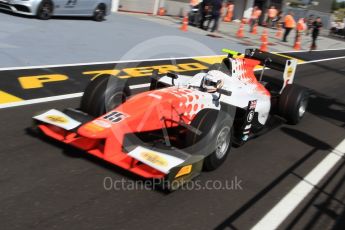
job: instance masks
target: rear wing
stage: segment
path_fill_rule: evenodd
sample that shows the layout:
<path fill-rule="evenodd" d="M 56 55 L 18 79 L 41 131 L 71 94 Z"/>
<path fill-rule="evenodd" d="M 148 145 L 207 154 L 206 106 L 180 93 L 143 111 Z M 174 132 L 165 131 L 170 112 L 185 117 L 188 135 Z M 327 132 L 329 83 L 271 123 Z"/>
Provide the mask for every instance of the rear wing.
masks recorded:
<path fill-rule="evenodd" d="M 244 57 L 247 58 L 258 60 L 263 67 L 264 68 L 268 68 L 283 72 L 283 84 L 282 88 L 280 92 L 284 89 L 286 85 L 291 84 L 293 83 L 294 77 L 296 71 L 297 65 L 297 60 L 286 57 L 280 56 L 282 55 L 262 51 L 258 49 L 246 49 L 245 52 Z M 228 53 L 228 57 L 233 57 L 240 56 L 241 54 L 237 52 L 225 49 L 222 51 Z"/>

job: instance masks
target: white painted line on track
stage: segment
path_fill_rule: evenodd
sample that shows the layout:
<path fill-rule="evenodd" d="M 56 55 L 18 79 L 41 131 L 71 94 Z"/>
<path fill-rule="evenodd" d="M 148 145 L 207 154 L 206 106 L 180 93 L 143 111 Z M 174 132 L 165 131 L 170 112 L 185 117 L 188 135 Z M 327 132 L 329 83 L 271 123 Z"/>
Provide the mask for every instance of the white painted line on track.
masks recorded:
<path fill-rule="evenodd" d="M 314 52 L 331 51 L 340 50 L 345 50 L 345 47 L 341 48 L 328 49 L 318 50 L 311 50 L 313 51 L 307 50 L 301 50 L 295 51 L 297 50 L 284 51 L 278 53 L 294 53 L 309 52 L 311 53 Z"/>
<path fill-rule="evenodd" d="M 180 60 L 186 59 L 201 58 L 207 58 L 221 56 L 226 56 L 226 54 L 220 54 L 218 55 L 197 56 L 192 57 L 188 57 L 164 58 L 152 59 L 132 60 L 120 60 L 116 61 L 98 62 L 83 63 L 67 64 L 46 65 L 38 66 L 34 66 L 14 67 L 8 67 L 0 68 L 0 71 L 18 70 L 35 69 L 55 68 L 58 67 L 72 67 L 79 66 L 92 65 L 113 64 L 130 63 L 137 62 L 158 61 Z"/>
<path fill-rule="evenodd" d="M 25 105 L 41 103 L 60 100 L 74 98 L 83 96 L 82 95 L 82 93 L 72 93 L 74 94 L 70 94 L 55 96 L 47 97 L 22 101 L 9 103 L 4 104 L 0 104 L 0 109 L 13 107 Z M 318 62 L 333 60 L 345 58 L 345 56 L 341 56 L 343 57 L 338 57 L 323 59 L 316 60 L 310 61 L 306 61 L 298 64 L 298 65 L 302 64 L 306 64 Z M 148 87 L 151 84 L 147 83 L 144 83 L 146 84 L 142 84 L 134 85 L 130 86 L 131 89 L 136 89 Z M 262 69 L 257 69 L 254 71 L 259 71 Z M 213 57 L 211 56 L 203 56 L 206 57 Z"/>
<path fill-rule="evenodd" d="M 67 94 L 63 95 L 47 97 L 34 99 L 27 100 L 15 102 L 3 104 L 0 104 L 0 109 L 5 108 L 20 106 L 27 105 L 35 104 L 40 103 L 54 101 L 68 99 L 79 97 L 80 97 L 84 94 L 81 92 L 79 93 Z"/>
<path fill-rule="evenodd" d="M 35 99 L 26 100 L 17 102 L 8 103 L 4 104 L 0 104 L 0 109 L 13 107 L 41 103 L 55 101 L 67 99 L 70 99 L 80 97 L 83 95 L 83 92 L 79 92 L 79 93 L 68 94 L 56 96 L 47 97 Z M 130 86 L 130 89 L 136 89 L 148 87 L 150 86 L 150 83 L 144 83 L 146 84 L 142 84 L 134 85 Z"/>
<path fill-rule="evenodd" d="M 328 173 L 337 163 L 344 159 L 345 153 L 345 138 L 341 143 L 336 146 L 333 151 L 332 151 L 311 171 L 287 194 L 256 224 L 250 229 L 254 230 L 258 230 L 277 229 L 280 225 L 296 208 L 308 195 Z"/>
<path fill-rule="evenodd" d="M 317 60 L 305 61 L 298 64 L 306 64 L 320 62 L 334 60 L 341 59 L 345 58 L 345 56 L 340 56 L 342 57 L 337 57 L 322 59 Z"/>
<path fill-rule="evenodd" d="M 192 57 L 186 57 L 166 58 L 149 59 L 135 60 L 128 60 L 130 61 L 124 60 L 113 61 L 97 62 L 82 63 L 66 64 L 45 65 L 37 66 L 31 66 L 11 67 L 4 67 L 0 68 L 0 71 L 17 70 L 33 69 L 40 68 L 44 69 L 45 68 L 66 67 L 80 66 L 89 65 L 113 64 L 128 63 L 137 62 L 152 61 L 173 60 L 189 59 L 196 58 L 203 58 L 221 56 L 226 56 L 226 54 L 221 54 L 217 55 L 211 55 Z M 308 50 L 300 50 L 298 51 L 293 50 L 289 51 L 285 51 L 277 52 L 278 53 L 292 53 L 307 52 L 311 52 Z M 313 52 L 331 51 L 338 50 L 345 50 L 345 46 L 344 48 L 332 49 L 316 50 L 310 51 Z"/>

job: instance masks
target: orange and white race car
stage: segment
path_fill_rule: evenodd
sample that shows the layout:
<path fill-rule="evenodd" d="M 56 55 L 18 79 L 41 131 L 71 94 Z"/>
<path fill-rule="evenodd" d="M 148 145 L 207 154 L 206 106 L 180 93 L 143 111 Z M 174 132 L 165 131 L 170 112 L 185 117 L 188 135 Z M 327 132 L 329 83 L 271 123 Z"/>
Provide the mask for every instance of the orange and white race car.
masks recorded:
<path fill-rule="evenodd" d="M 160 77 L 157 72 L 152 76 L 150 90 L 132 96 L 126 80 L 107 75 L 97 77 L 87 87 L 82 98 L 80 108 L 61 111 L 53 109 L 35 116 L 36 127 L 47 136 L 77 148 L 122 168 L 146 178 L 156 178 L 175 183 L 175 188 L 199 174 L 203 170 L 214 170 L 224 162 L 232 146 L 240 146 L 263 130 L 272 116 L 277 115 L 285 119 L 288 123 L 297 124 L 304 115 L 308 102 L 308 91 L 302 87 L 292 84 L 297 64 L 296 60 L 249 48 L 244 55 L 226 50 L 228 57 L 218 64 L 211 66 L 209 70 L 192 76 L 187 76 L 170 73 Z M 254 67 L 262 65 L 262 72 L 266 67 L 284 72 L 280 85 L 275 82 L 263 82 L 262 75 L 257 78 L 254 74 Z"/>

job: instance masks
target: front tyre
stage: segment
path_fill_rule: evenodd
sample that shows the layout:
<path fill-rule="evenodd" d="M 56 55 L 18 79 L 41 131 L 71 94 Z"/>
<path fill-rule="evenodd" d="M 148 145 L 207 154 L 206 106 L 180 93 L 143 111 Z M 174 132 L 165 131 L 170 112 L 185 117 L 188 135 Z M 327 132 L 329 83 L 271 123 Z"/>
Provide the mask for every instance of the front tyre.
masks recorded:
<path fill-rule="evenodd" d="M 307 89 L 297 85 L 292 85 L 290 84 L 285 87 L 281 95 L 279 100 L 278 111 L 279 115 L 287 120 L 288 123 L 293 125 L 298 124 L 303 117 L 307 108 L 309 99 L 309 94 L 307 90 Z"/>
<path fill-rule="evenodd" d="M 49 0 L 43 0 L 39 6 L 37 12 L 37 18 L 41 19 L 42 20 L 47 20 L 51 18 L 53 13 L 53 3 Z"/>
<path fill-rule="evenodd" d="M 126 99 L 131 95 L 128 83 L 124 79 L 120 79 L 110 75 L 101 75 L 95 79 L 90 82 L 85 91 L 81 100 L 80 110 L 94 117 L 98 117 L 110 111 L 126 101 Z"/>
<path fill-rule="evenodd" d="M 230 116 L 226 113 L 222 111 L 209 110 L 205 110 L 200 112 L 193 120 L 191 123 L 192 126 L 200 131 L 201 131 L 201 135 L 191 132 L 187 134 L 187 141 L 188 145 L 203 154 L 208 154 L 204 160 L 203 169 L 206 171 L 210 171 L 215 169 L 219 167 L 225 160 L 230 151 L 231 147 L 232 125 L 233 122 Z"/>
<path fill-rule="evenodd" d="M 94 11 L 93 18 L 93 20 L 99 22 L 104 21 L 104 19 L 106 15 L 106 6 L 103 4 L 99 4 Z"/>

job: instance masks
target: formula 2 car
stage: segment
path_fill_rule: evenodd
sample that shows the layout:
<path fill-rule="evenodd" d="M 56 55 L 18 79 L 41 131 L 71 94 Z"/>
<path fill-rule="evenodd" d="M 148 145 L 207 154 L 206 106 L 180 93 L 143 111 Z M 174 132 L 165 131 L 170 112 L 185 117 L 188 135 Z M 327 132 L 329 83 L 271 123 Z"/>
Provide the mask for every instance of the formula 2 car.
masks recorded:
<path fill-rule="evenodd" d="M 149 90 L 132 96 L 126 80 L 107 75 L 97 77 L 86 87 L 79 109 L 66 109 L 62 111 L 52 109 L 34 117 L 36 128 L 51 138 L 86 151 L 88 153 L 145 178 L 158 178 L 170 183 L 175 182 L 173 189 L 196 176 L 203 170 L 214 170 L 222 164 L 228 155 L 232 145 L 240 146 L 262 131 L 271 116 L 278 115 L 291 124 L 297 124 L 304 115 L 308 102 L 308 91 L 297 85 L 292 84 L 297 64 L 296 60 L 249 48 L 244 55 L 225 49 L 228 55 L 221 63 L 211 66 L 209 71 L 199 73 L 191 77 L 172 73 L 160 76 L 154 71 Z M 284 72 L 281 88 L 273 89 L 268 82 L 262 81 L 262 74 L 258 80 L 254 74 L 254 68 L 261 64 L 263 69 L 270 68 Z"/>

